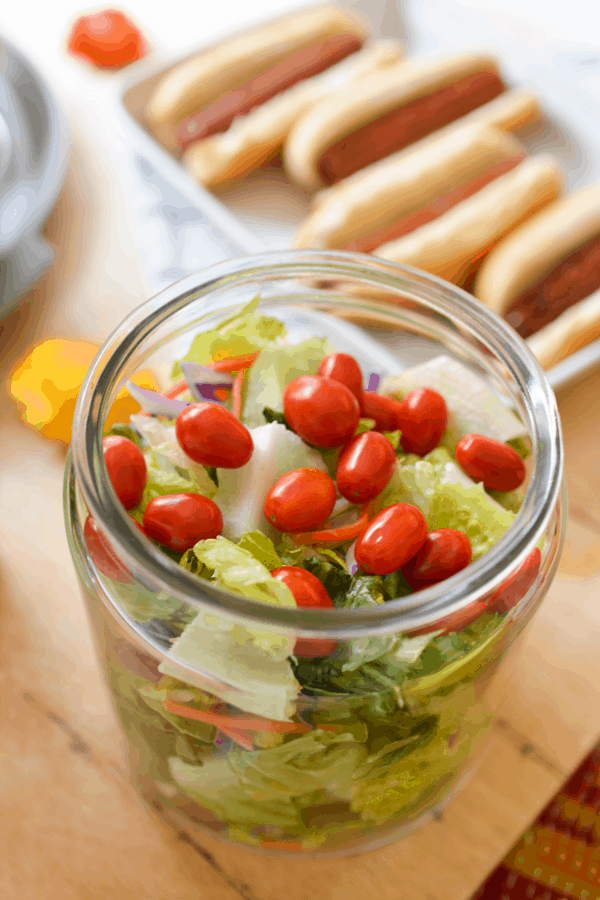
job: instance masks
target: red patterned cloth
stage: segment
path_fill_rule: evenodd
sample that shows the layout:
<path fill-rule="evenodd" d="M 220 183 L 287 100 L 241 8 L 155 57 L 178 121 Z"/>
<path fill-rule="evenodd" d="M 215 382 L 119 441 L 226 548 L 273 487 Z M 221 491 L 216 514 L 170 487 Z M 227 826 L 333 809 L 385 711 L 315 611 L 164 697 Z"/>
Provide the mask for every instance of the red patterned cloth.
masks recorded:
<path fill-rule="evenodd" d="M 600 745 L 582 763 L 502 862 L 475 894 L 471 900 L 600 900 Z"/>

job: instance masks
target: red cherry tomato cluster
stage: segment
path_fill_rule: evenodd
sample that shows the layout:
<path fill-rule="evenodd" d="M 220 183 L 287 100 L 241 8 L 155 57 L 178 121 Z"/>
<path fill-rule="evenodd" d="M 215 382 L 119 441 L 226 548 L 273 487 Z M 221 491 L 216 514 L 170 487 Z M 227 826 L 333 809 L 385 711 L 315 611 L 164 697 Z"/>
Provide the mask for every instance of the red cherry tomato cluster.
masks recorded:
<path fill-rule="evenodd" d="M 471 561 L 471 544 L 465 535 L 451 528 L 428 532 L 426 518 L 416 506 L 402 503 L 386 507 L 369 521 L 368 504 L 386 488 L 397 463 L 392 443 L 380 432 L 400 430 L 403 450 L 425 456 L 438 445 L 447 427 L 447 408 L 441 395 L 426 387 L 407 393 L 402 401 L 363 390 L 362 373 L 354 357 L 336 352 L 323 360 L 316 375 L 297 377 L 284 389 L 283 404 L 287 423 L 306 443 L 319 448 L 340 448 L 334 480 L 317 468 L 300 468 L 287 473 L 273 484 L 264 502 L 264 515 L 280 532 L 298 535 L 298 542 L 356 539 L 355 560 L 365 573 L 381 576 L 400 570 L 413 591 L 424 589 L 462 571 Z M 246 465 L 254 450 L 251 434 L 235 415 L 216 403 L 192 403 L 176 418 L 175 431 L 180 448 L 197 464 L 234 469 Z M 180 553 L 204 539 L 217 537 L 223 529 L 222 513 L 212 500 L 197 494 L 181 493 L 154 498 L 144 511 L 144 527 L 135 524 L 145 535 Z M 510 446 L 473 433 L 464 437 L 456 447 L 456 460 L 473 479 L 496 491 L 509 491 L 521 485 L 526 475 L 523 461 Z M 141 502 L 147 478 L 144 456 L 133 442 L 123 437 L 106 437 L 102 445 L 109 478 L 123 507 L 131 510 Z M 520 600 L 536 579 L 542 560 L 537 549 L 516 573 L 484 600 L 424 628 L 449 632 L 464 628 L 487 608 L 505 612 Z M 274 570 L 272 576 L 288 585 L 299 607 L 332 608 L 332 601 L 319 579 L 306 570 L 290 565 Z M 91 556 L 100 571 L 116 581 L 129 582 L 131 577 L 89 515 L 83 533 Z M 339 528 L 325 526 L 332 513 L 338 495 L 364 508 L 356 524 Z M 319 658 L 334 651 L 336 642 L 326 639 L 297 639 L 295 655 Z M 374 419 L 377 430 L 354 435 L 361 415 Z"/>
<path fill-rule="evenodd" d="M 363 392 L 362 409 L 363 416 L 374 419 L 378 431 L 401 431 L 401 445 L 406 452 L 425 455 L 437 447 L 446 429 L 448 416 L 445 401 L 439 393 L 429 388 L 419 388 L 408 393 L 402 401 L 372 392 Z"/>

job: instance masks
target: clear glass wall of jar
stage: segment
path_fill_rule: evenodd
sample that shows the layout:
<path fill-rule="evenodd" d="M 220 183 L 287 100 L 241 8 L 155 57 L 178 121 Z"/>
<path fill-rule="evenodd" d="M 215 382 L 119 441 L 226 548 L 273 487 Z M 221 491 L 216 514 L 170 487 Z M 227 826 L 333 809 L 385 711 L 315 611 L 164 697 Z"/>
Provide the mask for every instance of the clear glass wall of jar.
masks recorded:
<path fill-rule="evenodd" d="M 516 640 L 541 602 L 556 571 L 564 532 L 561 433 L 554 397 L 533 357 L 512 330 L 463 292 L 432 277 L 357 254 L 293 251 L 230 261 L 178 283 L 133 312 L 102 347 L 80 394 L 65 482 L 66 521 L 72 556 L 88 603 L 108 681 L 129 747 L 132 778 L 143 796 L 178 827 L 200 836 L 206 833 L 268 853 L 316 856 L 356 853 L 398 839 L 426 821 L 457 791 L 483 753 L 499 697 L 515 657 Z M 166 388 L 173 362 L 184 357 L 194 336 L 233 314 L 259 292 L 263 312 L 330 339 L 337 349 L 353 352 L 380 374 L 414 363 L 415 358 L 443 353 L 468 365 L 520 418 L 531 446 L 527 492 L 513 524 L 490 550 L 457 575 L 426 590 L 363 608 L 316 610 L 268 606 L 222 589 L 183 569 L 138 532 L 112 491 L 102 457 L 103 422 L 120 387 L 137 371 L 151 367 Z M 84 526 L 92 515 L 125 575 L 110 578 L 96 569 L 86 545 Z M 326 657 L 299 658 L 293 654 L 298 637 L 330 648 Z M 191 622 L 199 650 L 195 657 L 178 652 L 177 639 Z M 350 671 L 357 654 L 363 664 L 360 687 L 348 692 L 340 672 Z M 271 649 L 262 657 L 257 633 Z"/>

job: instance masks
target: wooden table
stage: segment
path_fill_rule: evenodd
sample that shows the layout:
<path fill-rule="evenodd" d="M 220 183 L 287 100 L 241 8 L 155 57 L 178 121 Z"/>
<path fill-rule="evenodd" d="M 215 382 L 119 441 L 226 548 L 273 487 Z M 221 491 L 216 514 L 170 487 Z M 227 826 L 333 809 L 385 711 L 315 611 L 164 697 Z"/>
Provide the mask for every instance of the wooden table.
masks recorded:
<path fill-rule="evenodd" d="M 0 657 L 2 661 L 0 736 L 0 896 L 5 900 L 272 900 L 466 900 L 594 743 L 600 732 L 600 475 L 597 440 L 600 417 L 600 374 L 559 397 L 564 427 L 570 507 L 568 535 L 560 573 L 528 633 L 486 761 L 441 817 L 399 844 L 353 858 L 322 862 L 267 859 L 207 838 L 200 844 L 172 831 L 142 804 L 125 779 L 123 745 L 93 651 L 88 620 L 78 591 L 62 525 L 61 492 L 65 452 L 22 424 L 8 395 L 7 378 L 16 361 L 38 340 L 55 335 L 103 339 L 125 314 L 145 298 L 134 246 L 122 218 L 125 201 L 103 159 L 75 129 L 73 158 L 67 183 L 46 232 L 58 249 L 56 267 L 17 311 L 0 324 L 2 438 L 0 445 Z"/>

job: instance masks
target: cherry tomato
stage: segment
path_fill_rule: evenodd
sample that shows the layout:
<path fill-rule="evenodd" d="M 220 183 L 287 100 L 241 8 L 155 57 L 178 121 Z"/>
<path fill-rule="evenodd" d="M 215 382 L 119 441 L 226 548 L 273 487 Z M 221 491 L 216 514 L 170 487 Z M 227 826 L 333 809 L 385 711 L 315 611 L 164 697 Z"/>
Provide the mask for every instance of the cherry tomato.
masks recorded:
<path fill-rule="evenodd" d="M 336 481 L 339 493 L 345 498 L 355 503 L 365 503 L 375 498 L 387 486 L 395 467 L 395 452 L 389 440 L 382 434 L 375 432 L 367 432 L 353 437 L 343 449 L 339 458 L 336 471 Z"/>
<path fill-rule="evenodd" d="M 284 391 L 283 400 L 285 417 L 292 430 L 310 445 L 321 448 L 331 448 L 338 447 L 345 443 L 353 436 L 360 418 L 360 408 L 358 402 L 350 389 L 340 382 L 318 376 L 299 376 L 289 383 Z"/>
<path fill-rule="evenodd" d="M 271 571 L 272 577 L 286 584 L 295 598 L 298 607 L 325 608 L 333 608 L 333 603 L 326 589 L 315 575 L 299 567 L 291 566 L 284 566 Z M 336 641 L 328 639 L 297 638 L 293 655 L 304 657 L 323 657 L 328 655 L 336 649 Z"/>
<path fill-rule="evenodd" d="M 143 519 L 145 534 L 171 549 L 182 553 L 195 545 L 198 541 L 216 537 L 222 533 L 223 519 L 219 507 L 210 499 L 198 494 L 181 493 L 156 497 L 147 506 Z"/>
<path fill-rule="evenodd" d="M 355 359 L 351 355 L 342 353 L 333 353 L 326 357 L 319 366 L 318 371 L 318 375 L 344 384 L 354 395 L 359 403 L 361 403 L 363 391 L 363 381 L 361 369 Z"/>
<path fill-rule="evenodd" d="M 446 429 L 448 416 L 445 402 L 442 396 L 437 392 L 428 388 L 419 388 L 408 393 L 400 403 L 401 410 L 398 411 L 402 446 L 405 451 L 423 456 L 437 447 Z"/>
<path fill-rule="evenodd" d="M 478 482 L 483 482 L 484 486 L 489 489 L 502 492 L 514 490 L 524 482 L 526 472 L 524 462 L 514 449 L 508 445 L 488 437 L 476 434 L 468 434 L 458 442 L 455 453 L 457 462 L 472 479 Z"/>
<path fill-rule="evenodd" d="M 518 603 L 526 594 L 538 576 L 541 564 L 541 554 L 539 549 L 535 548 L 528 556 L 519 569 L 502 584 L 492 595 L 490 599 L 490 606 L 494 607 L 500 613 L 506 613 Z"/>
<path fill-rule="evenodd" d="M 267 494 L 263 508 L 265 517 L 281 532 L 309 532 L 326 521 L 333 509 L 336 499 L 336 490 L 334 482 L 326 473 L 314 468 L 301 468 L 289 472 L 276 481 Z"/>
<path fill-rule="evenodd" d="M 361 407 L 363 416 L 376 420 L 376 430 L 390 432 L 400 429 L 400 419 L 401 405 L 398 400 L 372 392 L 365 391 L 363 395 L 362 403 Z"/>
<path fill-rule="evenodd" d="M 215 403 L 202 402 L 193 404 L 180 413 L 175 424 L 177 441 L 186 454 L 195 461 L 203 465 L 224 468 L 237 468 L 247 464 L 253 452 L 253 440 L 248 430 L 230 411 Z"/>
<path fill-rule="evenodd" d="M 121 436 L 108 436 L 103 439 L 103 453 L 110 481 L 120 501 L 126 509 L 131 509 L 139 504 L 142 498 L 147 476 L 145 459 L 140 449 L 133 441 Z"/>
<path fill-rule="evenodd" d="M 427 523 L 423 514 L 419 509 L 409 504 L 399 503 L 386 508 L 377 514 L 358 538 L 355 547 L 355 559 L 359 566 L 369 574 L 385 575 L 394 572 L 406 564 L 422 548 L 427 536 Z"/>
<path fill-rule="evenodd" d="M 119 68 L 143 57 L 148 51 L 145 40 L 132 21 L 119 11 L 107 9 L 97 14 L 84 16 L 77 19 L 72 28 L 68 38 L 68 49 L 71 54 L 85 59 L 100 68 Z"/>
<path fill-rule="evenodd" d="M 98 570 L 107 577 L 115 581 L 123 583 L 131 583 L 133 579 L 130 573 L 120 561 L 108 541 L 100 530 L 92 517 L 88 515 L 84 525 L 84 541 L 92 561 Z M 140 524 L 130 517 L 139 530 L 144 533 Z"/>
<path fill-rule="evenodd" d="M 453 529 L 441 529 L 429 533 L 423 545 L 413 558 L 402 567 L 402 573 L 413 590 L 424 588 L 450 577 L 465 568 L 471 562 L 472 550 L 469 538 L 461 532 Z"/>

